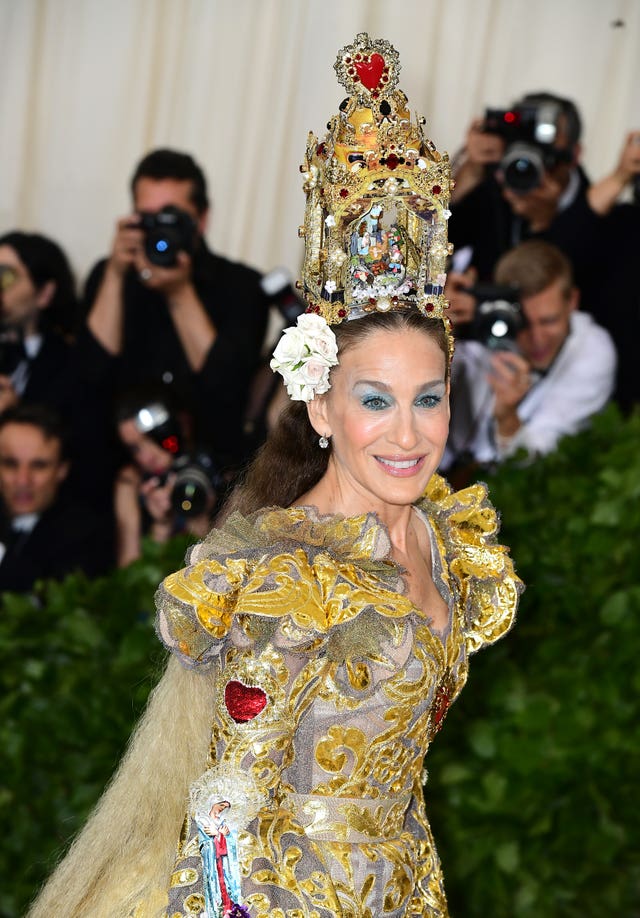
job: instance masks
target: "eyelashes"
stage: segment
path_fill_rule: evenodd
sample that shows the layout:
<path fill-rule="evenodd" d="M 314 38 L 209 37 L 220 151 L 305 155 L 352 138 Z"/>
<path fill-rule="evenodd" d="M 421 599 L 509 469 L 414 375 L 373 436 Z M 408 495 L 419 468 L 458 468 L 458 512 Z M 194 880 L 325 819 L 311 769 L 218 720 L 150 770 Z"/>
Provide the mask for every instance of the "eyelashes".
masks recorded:
<path fill-rule="evenodd" d="M 391 400 L 381 395 L 368 395 L 361 398 L 361 404 L 367 409 L 375 411 L 383 410 L 391 405 Z"/>
<path fill-rule="evenodd" d="M 372 411 L 378 411 L 383 410 L 392 406 L 394 400 L 382 395 L 375 394 L 363 396 L 360 401 L 363 407 Z M 442 401 L 442 395 L 428 394 L 417 397 L 414 403 L 418 408 L 436 408 Z"/>

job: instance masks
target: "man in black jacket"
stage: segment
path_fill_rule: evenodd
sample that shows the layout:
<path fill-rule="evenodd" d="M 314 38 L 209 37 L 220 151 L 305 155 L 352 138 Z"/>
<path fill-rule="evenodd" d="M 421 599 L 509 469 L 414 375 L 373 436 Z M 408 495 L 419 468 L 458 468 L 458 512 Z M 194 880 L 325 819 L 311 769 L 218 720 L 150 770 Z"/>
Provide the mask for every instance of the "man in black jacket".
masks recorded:
<path fill-rule="evenodd" d="M 115 388 L 122 390 L 142 385 L 166 384 L 192 409 L 197 426 L 196 438 L 207 443 L 221 466 L 243 459 L 242 421 L 251 378 L 256 368 L 267 324 L 268 302 L 260 287 L 260 275 L 254 270 L 214 254 L 207 248 L 203 235 L 207 220 L 209 204 L 205 179 L 200 167 L 185 153 L 161 149 L 147 154 L 135 170 L 131 184 L 134 213 L 119 220 L 110 255 L 91 272 L 86 288 L 87 334 L 83 346 L 91 350 L 96 373 L 113 373 Z"/>
<path fill-rule="evenodd" d="M 495 129 L 484 122 L 474 122 L 469 130 L 461 161 L 454 168 L 456 187 L 452 196 L 449 238 L 455 247 L 453 272 L 464 270 L 470 263 L 480 281 L 490 281 L 496 263 L 503 254 L 527 239 L 538 238 L 554 244 L 570 259 L 583 308 L 591 307 L 591 288 L 596 276 L 596 259 L 599 243 L 603 240 L 604 225 L 599 215 L 590 207 L 587 195 L 589 181 L 579 163 L 580 155 L 581 118 L 575 105 L 571 100 L 549 93 L 531 93 L 519 100 L 508 114 L 517 122 L 521 112 L 540 115 L 540 128 L 547 132 L 550 142 L 538 145 L 544 166 L 539 173 L 539 181 L 527 190 L 516 189 L 499 164 L 506 150 L 516 153 L 511 169 L 517 185 L 517 170 L 526 165 L 526 157 L 517 163 L 517 147 L 500 135 L 505 125 L 498 124 Z"/>
<path fill-rule="evenodd" d="M 61 487 L 70 469 L 64 448 L 64 440 L 59 420 L 47 407 L 34 405 L 20 405 L 0 415 L 0 590 L 29 591 L 38 579 L 60 579 L 77 569 L 93 577 L 110 569 L 114 559 L 113 531 L 108 522 L 86 505 L 81 506 L 61 496 Z"/>

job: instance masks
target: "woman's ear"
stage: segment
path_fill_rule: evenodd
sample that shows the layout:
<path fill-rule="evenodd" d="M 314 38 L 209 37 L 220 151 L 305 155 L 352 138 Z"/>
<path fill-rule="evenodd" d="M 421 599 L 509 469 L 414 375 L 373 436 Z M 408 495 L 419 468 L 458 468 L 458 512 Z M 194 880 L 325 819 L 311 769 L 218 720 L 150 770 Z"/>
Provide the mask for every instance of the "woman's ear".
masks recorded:
<path fill-rule="evenodd" d="M 327 401 L 324 395 L 318 395 L 307 403 L 307 410 L 310 423 L 316 432 L 321 436 L 330 437 L 332 432 L 331 427 L 327 418 Z"/>
<path fill-rule="evenodd" d="M 37 294 L 36 302 L 39 309 L 46 309 L 50 304 L 56 292 L 56 285 L 55 281 L 51 280 L 45 283 L 42 287 L 38 289 Z"/>

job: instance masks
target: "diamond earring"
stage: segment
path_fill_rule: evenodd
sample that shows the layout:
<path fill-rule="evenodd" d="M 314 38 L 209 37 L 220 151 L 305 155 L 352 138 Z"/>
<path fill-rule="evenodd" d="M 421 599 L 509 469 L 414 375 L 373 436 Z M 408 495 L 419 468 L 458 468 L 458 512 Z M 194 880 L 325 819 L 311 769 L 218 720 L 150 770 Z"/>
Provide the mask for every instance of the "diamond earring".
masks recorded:
<path fill-rule="evenodd" d="M 324 449 L 328 448 L 329 444 L 329 438 L 323 435 L 324 436 L 320 436 L 318 443 L 320 448 Z"/>

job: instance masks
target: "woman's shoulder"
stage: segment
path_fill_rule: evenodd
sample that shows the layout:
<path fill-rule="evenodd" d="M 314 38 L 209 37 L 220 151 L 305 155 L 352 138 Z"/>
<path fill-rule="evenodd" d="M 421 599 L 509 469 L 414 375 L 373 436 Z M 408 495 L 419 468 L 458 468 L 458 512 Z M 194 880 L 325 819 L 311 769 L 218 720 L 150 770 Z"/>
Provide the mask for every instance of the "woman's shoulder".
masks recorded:
<path fill-rule="evenodd" d="M 348 622 L 373 605 L 380 614 L 395 617 L 409 614 L 412 606 L 402 591 L 401 571 L 390 559 L 390 542 L 387 530 L 373 512 L 356 517 L 322 516 L 314 507 L 302 506 L 289 508 L 268 507 L 246 517 L 236 512 L 190 551 L 185 568 L 167 577 L 157 592 L 157 630 L 162 641 L 189 664 L 207 662 L 218 654 L 221 640 L 229 633 L 235 616 L 255 616 L 285 622 L 288 633 L 299 635 L 301 644 L 309 640 L 310 633 L 321 638 L 333 627 Z"/>
<path fill-rule="evenodd" d="M 503 636 L 513 624 L 523 584 L 516 574 L 508 548 L 499 542 L 500 518 L 489 499 L 487 486 L 480 482 L 456 491 L 440 475 L 434 475 L 418 506 L 428 517 L 436 533 L 448 574 L 452 580 L 462 614 L 466 642 L 469 652 L 473 652 Z"/>

